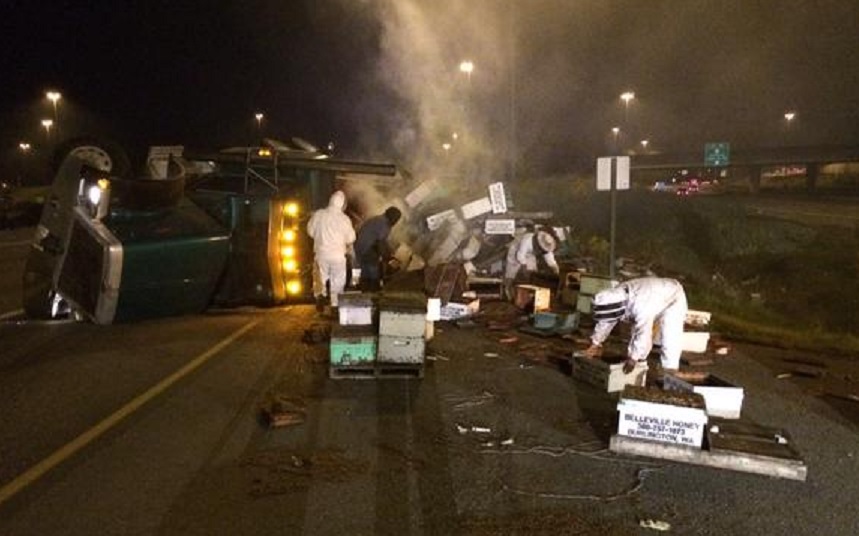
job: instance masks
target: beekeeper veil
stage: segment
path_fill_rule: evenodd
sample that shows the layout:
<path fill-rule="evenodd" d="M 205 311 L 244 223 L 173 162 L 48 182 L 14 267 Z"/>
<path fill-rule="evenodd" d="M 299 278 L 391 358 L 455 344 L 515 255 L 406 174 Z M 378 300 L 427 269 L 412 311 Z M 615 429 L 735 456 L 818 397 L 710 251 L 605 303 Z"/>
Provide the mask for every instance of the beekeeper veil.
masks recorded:
<path fill-rule="evenodd" d="M 613 288 L 602 290 L 595 295 L 593 301 L 593 317 L 595 321 L 619 321 L 627 311 L 628 294 L 625 286 L 618 286 Z"/>

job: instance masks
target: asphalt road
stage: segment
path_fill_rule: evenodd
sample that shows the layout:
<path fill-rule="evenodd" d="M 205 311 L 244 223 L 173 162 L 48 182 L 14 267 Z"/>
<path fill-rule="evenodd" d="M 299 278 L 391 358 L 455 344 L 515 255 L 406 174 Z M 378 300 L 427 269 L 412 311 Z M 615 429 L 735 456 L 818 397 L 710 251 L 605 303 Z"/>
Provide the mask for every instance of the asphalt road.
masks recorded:
<path fill-rule="evenodd" d="M 13 230 L 0 230 L 0 275 L 0 314 L 0 318 L 21 309 L 21 289 L 24 264 L 34 232 L 34 228 L 20 228 Z"/>
<path fill-rule="evenodd" d="M 113 326 L 66 322 L 30 323 L 6 320 L 0 324 L 0 529 L 2 535 L 183 534 L 652 534 L 638 525 L 643 518 L 667 521 L 675 534 L 859 534 L 859 428 L 851 402 L 835 404 L 810 392 L 800 380 L 775 378 L 785 360 L 809 358 L 766 348 L 737 346 L 714 365 L 714 371 L 745 388 L 744 419 L 788 430 L 809 467 L 807 483 L 613 454 L 606 449 L 616 416 L 613 398 L 575 380 L 553 362 L 523 358 L 523 345 L 547 342 L 522 335 L 518 344 L 501 344 L 504 333 L 438 323 L 424 379 L 332 380 L 327 376 L 327 345 L 301 343 L 303 330 L 318 319 L 310 305 L 265 310 L 249 309 Z M 303 424 L 271 429 L 260 418 L 260 406 L 271 396 L 283 397 L 306 416 Z M 858 379 L 855 362 L 843 361 L 838 372 Z"/>

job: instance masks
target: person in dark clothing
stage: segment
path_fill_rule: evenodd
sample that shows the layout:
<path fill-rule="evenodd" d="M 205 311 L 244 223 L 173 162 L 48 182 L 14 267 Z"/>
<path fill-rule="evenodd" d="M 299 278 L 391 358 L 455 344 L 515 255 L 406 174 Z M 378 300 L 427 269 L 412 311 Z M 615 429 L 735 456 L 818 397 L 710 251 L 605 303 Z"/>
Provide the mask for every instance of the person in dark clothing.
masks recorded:
<path fill-rule="evenodd" d="M 401 212 L 398 208 L 391 206 L 382 214 L 371 218 L 364 222 L 358 230 L 354 248 L 355 255 L 361 271 L 360 276 L 359 288 L 363 291 L 377 291 L 381 289 L 383 273 L 383 265 L 391 253 L 388 239 L 393 226 L 400 220 Z"/>

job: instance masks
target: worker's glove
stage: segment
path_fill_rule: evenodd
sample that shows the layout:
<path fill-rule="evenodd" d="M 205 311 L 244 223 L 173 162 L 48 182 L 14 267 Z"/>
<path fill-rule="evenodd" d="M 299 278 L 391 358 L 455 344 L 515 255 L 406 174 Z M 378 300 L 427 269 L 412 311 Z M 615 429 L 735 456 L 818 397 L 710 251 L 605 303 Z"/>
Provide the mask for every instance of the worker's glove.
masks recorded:
<path fill-rule="evenodd" d="M 584 355 L 589 358 L 596 358 L 601 356 L 603 349 L 601 345 L 592 344 L 584 351 Z"/>
<path fill-rule="evenodd" d="M 623 367 L 623 371 L 626 375 L 627 374 L 631 373 L 635 368 L 638 362 L 635 359 L 631 358 L 627 358 L 624 363 Z"/>

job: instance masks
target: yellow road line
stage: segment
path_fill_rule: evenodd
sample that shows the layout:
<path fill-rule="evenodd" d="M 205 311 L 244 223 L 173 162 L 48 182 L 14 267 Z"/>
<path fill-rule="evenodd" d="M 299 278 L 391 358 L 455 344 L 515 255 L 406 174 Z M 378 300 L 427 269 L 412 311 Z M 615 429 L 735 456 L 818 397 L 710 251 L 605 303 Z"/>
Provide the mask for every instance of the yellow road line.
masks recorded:
<path fill-rule="evenodd" d="M 258 324 L 262 321 L 255 320 L 238 329 L 229 336 L 145 392 L 135 398 L 118 410 L 20 475 L 0 489 L 0 505 L 56 467 L 99 437 L 154 398 L 165 391 L 174 384 L 198 368 L 211 358 Z"/>

